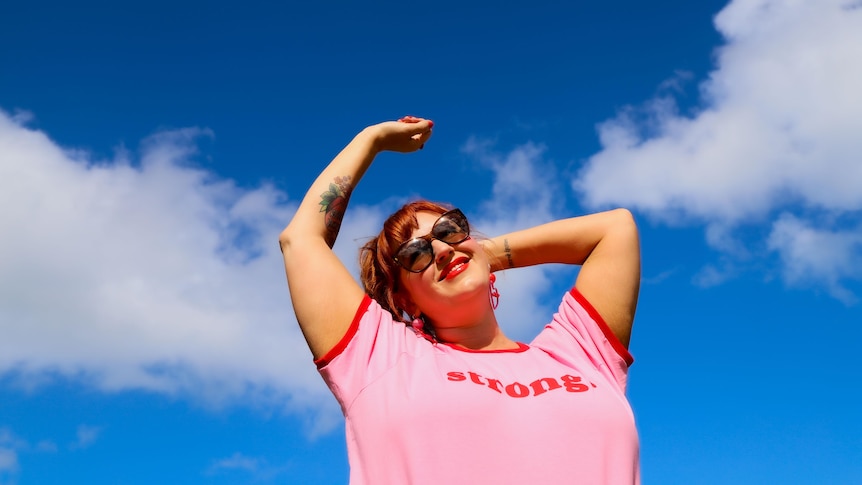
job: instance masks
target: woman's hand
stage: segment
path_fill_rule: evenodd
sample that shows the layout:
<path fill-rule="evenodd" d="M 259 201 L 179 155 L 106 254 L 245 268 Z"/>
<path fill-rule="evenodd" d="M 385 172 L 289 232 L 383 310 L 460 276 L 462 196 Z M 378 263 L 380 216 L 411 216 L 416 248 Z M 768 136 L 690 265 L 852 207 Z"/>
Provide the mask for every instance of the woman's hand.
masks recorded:
<path fill-rule="evenodd" d="M 425 143 L 431 136 L 433 124 L 431 120 L 410 116 L 406 116 L 396 121 L 383 122 L 368 128 L 374 138 L 374 145 L 377 151 L 391 151 L 403 153 L 409 153 L 423 148 Z"/>
<path fill-rule="evenodd" d="M 488 254 L 492 271 L 550 263 L 557 263 L 581 265 L 575 285 L 578 290 L 596 309 L 623 345 L 628 346 L 637 303 L 640 281 L 640 253 L 637 227 L 631 212 L 623 208 L 577 217 L 563 219 L 507 234 L 485 241 L 483 246 Z"/>

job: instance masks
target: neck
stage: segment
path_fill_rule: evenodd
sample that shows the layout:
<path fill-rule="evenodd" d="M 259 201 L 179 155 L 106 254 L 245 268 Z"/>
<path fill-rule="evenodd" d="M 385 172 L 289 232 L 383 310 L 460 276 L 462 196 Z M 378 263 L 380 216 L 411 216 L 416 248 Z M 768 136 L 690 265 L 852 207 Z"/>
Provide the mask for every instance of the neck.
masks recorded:
<path fill-rule="evenodd" d="M 499 350 L 516 349 L 519 345 L 504 334 L 497 321 L 493 310 L 489 307 L 482 312 L 481 317 L 469 319 L 467 318 L 459 319 L 457 315 L 448 315 L 443 322 L 431 321 L 438 339 L 443 342 L 456 345 L 471 350 Z"/>

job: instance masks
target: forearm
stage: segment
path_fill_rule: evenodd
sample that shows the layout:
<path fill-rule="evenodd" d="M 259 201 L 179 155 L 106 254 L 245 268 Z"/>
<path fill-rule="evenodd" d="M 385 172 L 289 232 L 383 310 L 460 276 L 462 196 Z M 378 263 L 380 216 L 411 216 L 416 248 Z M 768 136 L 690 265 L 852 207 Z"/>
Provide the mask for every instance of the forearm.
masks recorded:
<path fill-rule="evenodd" d="M 637 236 L 633 221 L 629 212 L 623 209 L 619 209 L 583 216 L 559 220 L 496 237 L 486 241 L 485 247 L 490 257 L 493 271 L 551 263 L 573 264 L 580 265 L 585 262 L 596 248 L 606 238 L 628 240 L 629 251 L 637 251 Z"/>
<path fill-rule="evenodd" d="M 375 143 L 373 127 L 369 127 L 360 132 L 330 163 L 321 173 L 310 187 L 291 221 L 282 233 L 280 239 L 282 250 L 298 238 L 309 239 L 321 239 L 331 248 L 334 244 L 341 226 L 342 218 L 353 190 L 365 173 L 378 152 Z"/>
<path fill-rule="evenodd" d="M 334 244 L 342 223 L 342 218 L 353 190 L 379 152 L 384 151 L 411 152 L 419 149 L 430 136 L 432 121 L 406 116 L 398 121 L 383 122 L 364 129 L 330 162 L 313 183 L 304 197 L 291 221 L 280 235 L 279 242 L 283 252 L 285 269 L 292 303 L 298 322 L 315 358 L 323 357 L 342 340 L 365 293 L 331 249 Z"/>
<path fill-rule="evenodd" d="M 592 304 L 622 344 L 628 347 L 638 296 L 640 280 L 640 255 L 638 231 L 631 213 L 623 208 L 610 211 L 561 220 L 500 236 L 487 241 L 485 245 L 492 262 L 492 271 L 550 263 L 576 264 L 581 266 L 575 285 L 583 296 Z"/>

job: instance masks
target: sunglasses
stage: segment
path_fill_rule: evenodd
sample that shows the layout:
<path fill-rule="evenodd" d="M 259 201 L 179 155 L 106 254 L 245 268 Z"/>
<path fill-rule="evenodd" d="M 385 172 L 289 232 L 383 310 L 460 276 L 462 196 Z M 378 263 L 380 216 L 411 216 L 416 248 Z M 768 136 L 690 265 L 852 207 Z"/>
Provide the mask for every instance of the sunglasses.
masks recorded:
<path fill-rule="evenodd" d="M 415 273 L 421 273 L 430 266 L 434 258 L 432 239 L 439 240 L 450 245 L 458 244 L 466 240 L 470 234 L 469 224 L 463 213 L 456 208 L 442 214 L 434 223 L 430 233 L 424 236 L 411 239 L 400 245 L 393 259 L 406 270 Z"/>

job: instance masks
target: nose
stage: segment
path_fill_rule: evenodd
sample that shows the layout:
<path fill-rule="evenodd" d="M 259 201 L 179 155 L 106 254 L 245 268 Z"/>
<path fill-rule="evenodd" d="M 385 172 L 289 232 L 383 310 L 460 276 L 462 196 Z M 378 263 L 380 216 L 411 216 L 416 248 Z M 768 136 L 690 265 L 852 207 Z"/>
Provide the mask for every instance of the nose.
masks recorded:
<path fill-rule="evenodd" d="M 451 258 L 451 254 L 455 251 L 449 244 L 439 240 L 433 239 L 431 243 L 433 250 L 436 264 L 446 263 Z"/>

